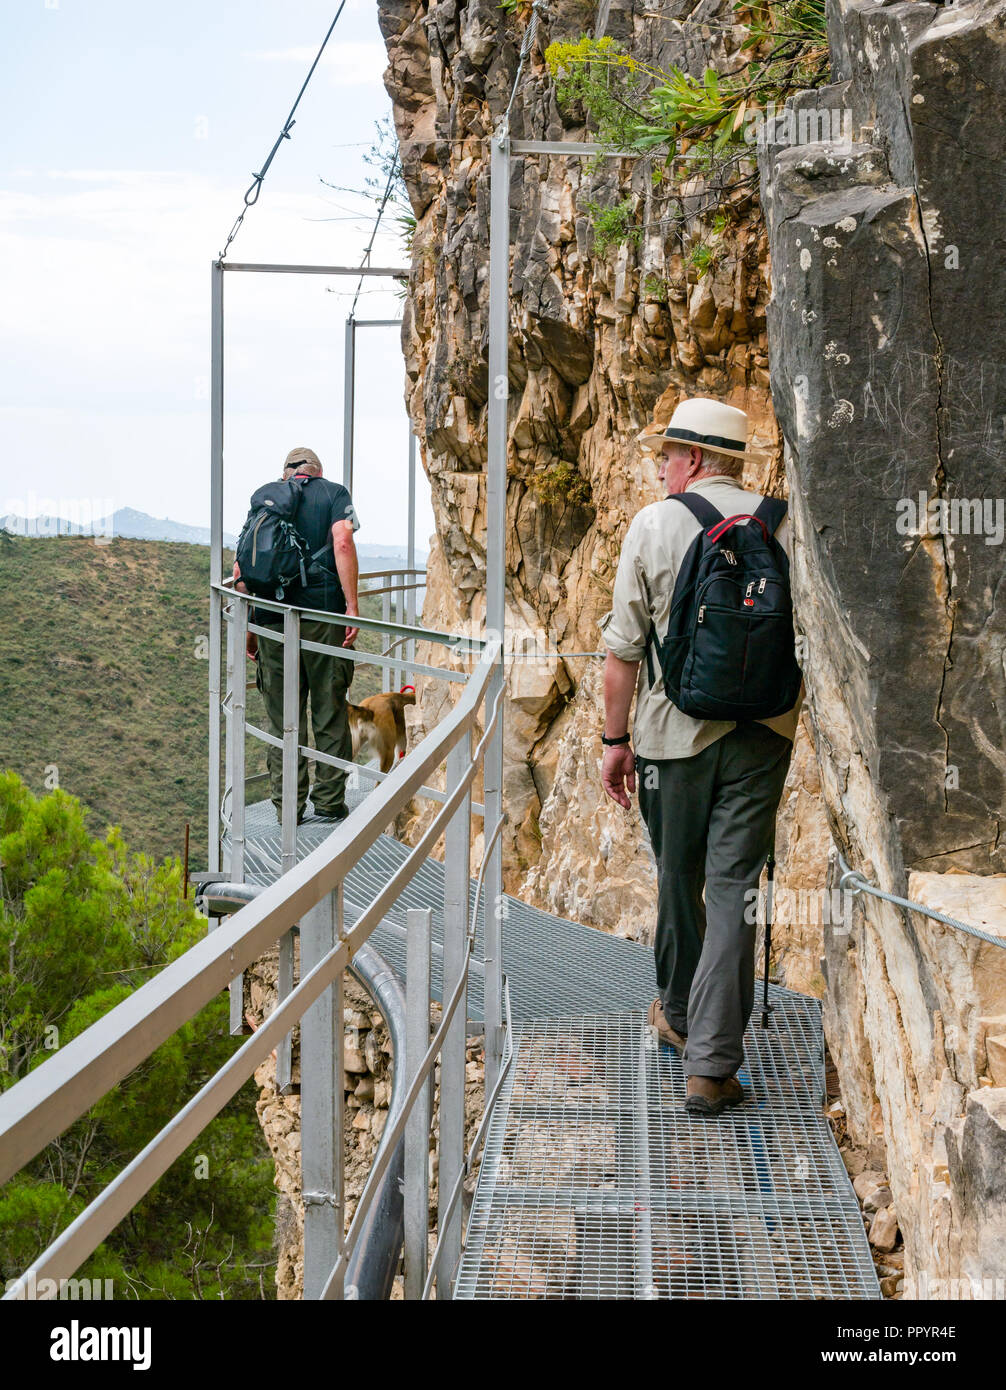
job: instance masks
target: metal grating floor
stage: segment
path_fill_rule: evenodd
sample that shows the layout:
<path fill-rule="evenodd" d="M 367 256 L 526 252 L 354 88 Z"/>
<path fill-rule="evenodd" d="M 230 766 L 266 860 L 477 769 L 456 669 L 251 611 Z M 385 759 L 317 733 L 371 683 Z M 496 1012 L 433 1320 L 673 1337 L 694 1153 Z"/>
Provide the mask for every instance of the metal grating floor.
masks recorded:
<path fill-rule="evenodd" d="M 504 895 L 504 968 L 509 978 L 514 1017 L 526 1018 L 569 1013 L 617 1012 L 647 1006 L 656 989 L 652 950 L 648 948 L 534 908 L 509 895 Z M 442 863 L 428 858 L 371 937 L 374 946 L 405 980 L 407 908 L 432 908 L 432 971 L 434 996 L 441 999 L 444 872 Z M 347 924 L 355 920 L 409 853 L 407 846 L 384 834 L 347 877 L 344 886 L 344 908 Z M 273 806 L 268 800 L 246 808 L 246 880 L 252 883 L 270 883 L 279 875 L 281 863 L 281 833 Z M 480 907 L 468 1004 L 469 1020 L 482 1021 L 482 911 Z M 298 857 L 303 858 L 331 834 L 332 825 L 308 820 L 298 827 Z M 354 810 L 364 793 L 350 792 L 347 798 Z M 474 906 L 475 880 L 470 883 L 470 908 Z"/>
<path fill-rule="evenodd" d="M 771 1027 L 761 1030 L 757 1012 L 746 1037 L 745 1104 L 713 1120 L 692 1120 L 684 1111 L 684 1075 L 676 1052 L 655 1042 L 644 1013 L 656 990 L 652 950 L 539 910 L 507 895 L 503 954 L 514 1012 L 514 1058 L 490 1124 L 455 1289 L 456 1299 L 875 1299 L 881 1295 L 857 1201 L 822 1110 L 825 1065 L 819 1002 L 773 986 Z M 433 981 L 436 998 L 441 990 L 443 865 L 428 859 L 370 940 L 405 979 L 405 910 L 413 905 L 433 909 Z M 406 846 L 384 834 L 345 881 L 346 920 L 352 921 L 407 855 Z M 247 808 L 247 880 L 271 883 L 280 871 L 280 831 L 272 805 L 266 802 Z M 320 844 L 332 827 L 308 819 L 298 829 L 299 858 Z M 482 1019 L 481 975 L 475 969 L 469 990 L 469 1019 Z M 364 793 L 349 794 L 354 807 Z"/>
<path fill-rule="evenodd" d="M 819 1009 L 815 1001 L 775 989 L 770 1027 L 751 1026 L 745 1043 L 749 1067 L 739 1074 L 750 1099 L 715 1120 L 694 1120 L 684 1112 L 684 1074 L 675 1049 L 656 1044 L 642 1011 L 612 1016 L 541 1019 L 515 1028 L 515 1058 L 491 1123 L 454 1293 L 457 1299 L 866 1299 L 880 1296 L 859 1207 L 820 1106 L 823 1085 Z"/>

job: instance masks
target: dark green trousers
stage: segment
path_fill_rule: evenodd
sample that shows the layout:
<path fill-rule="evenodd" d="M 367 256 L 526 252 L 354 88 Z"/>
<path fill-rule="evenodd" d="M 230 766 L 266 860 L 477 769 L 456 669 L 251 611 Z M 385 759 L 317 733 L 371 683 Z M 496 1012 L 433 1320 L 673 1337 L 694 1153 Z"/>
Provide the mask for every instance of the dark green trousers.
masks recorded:
<path fill-rule="evenodd" d="M 302 650 L 300 658 L 299 743 L 351 762 L 352 743 L 347 710 L 347 691 L 352 680 L 354 664 L 351 660 Z M 280 642 L 260 637 L 258 660 L 261 686 L 271 731 L 277 738 L 283 737 L 283 648 Z M 342 815 L 346 809 L 345 788 L 347 772 L 315 761 L 311 796 L 315 812 L 324 816 Z M 334 646 L 342 644 L 346 629 L 322 621 L 301 618 L 301 638 Z M 282 807 L 282 751 L 269 745 L 267 753 L 271 798 L 280 818 Z M 298 761 L 297 818 L 303 814 L 310 787 L 309 759 L 300 754 Z M 314 744 L 308 745 L 308 701 Z"/>

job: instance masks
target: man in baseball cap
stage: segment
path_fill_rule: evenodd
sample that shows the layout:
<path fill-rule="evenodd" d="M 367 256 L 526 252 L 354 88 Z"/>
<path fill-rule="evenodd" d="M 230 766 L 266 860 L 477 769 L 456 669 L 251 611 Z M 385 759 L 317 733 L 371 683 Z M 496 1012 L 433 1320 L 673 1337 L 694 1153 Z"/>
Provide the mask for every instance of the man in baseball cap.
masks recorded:
<path fill-rule="evenodd" d="M 353 536 L 360 524 L 347 488 L 324 478 L 320 460 L 313 450 L 303 446 L 292 449 L 284 460 L 282 480 L 298 479 L 301 491 L 294 522 L 314 558 L 305 583 L 295 582 L 283 600 L 299 608 L 358 615 L 358 559 Z M 350 659 L 302 649 L 300 659 L 300 745 L 308 746 L 308 702 L 316 749 L 351 762 L 352 744 L 346 697 L 355 669 Z M 308 758 L 298 756 L 298 820 L 303 819 L 310 790 L 315 818 L 334 823 L 346 817 L 345 771 L 319 761 L 315 762 L 312 788 Z M 248 654 L 257 658 L 257 677 L 273 735 L 283 739 L 283 643 L 270 639 L 258 644 L 252 634 Z M 357 627 L 343 627 L 302 615 L 299 629 L 302 640 L 333 646 L 352 647 L 358 634 Z M 278 817 L 282 816 L 282 750 L 270 745 L 267 754 L 271 793 Z M 255 621 L 262 626 L 282 627 L 282 615 L 270 609 L 255 610 Z M 239 566 L 234 564 L 235 580 L 240 578 Z"/>

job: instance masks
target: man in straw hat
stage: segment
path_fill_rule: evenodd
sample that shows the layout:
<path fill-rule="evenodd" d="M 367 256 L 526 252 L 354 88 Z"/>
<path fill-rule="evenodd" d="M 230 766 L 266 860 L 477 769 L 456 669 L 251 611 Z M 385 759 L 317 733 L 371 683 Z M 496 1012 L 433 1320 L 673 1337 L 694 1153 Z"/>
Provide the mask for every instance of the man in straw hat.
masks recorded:
<path fill-rule="evenodd" d="M 284 596 L 284 601 L 302 608 L 358 615 L 358 561 L 353 534 L 360 526 L 348 489 L 323 477 L 321 463 L 312 449 L 302 447 L 291 450 L 284 463 L 282 480 L 299 479 L 303 488 L 296 514 L 296 527 L 312 555 L 331 551 L 309 568 L 306 585 L 298 580 Z M 302 649 L 300 659 L 299 743 L 308 745 L 307 711 L 309 699 L 315 748 L 351 762 L 352 746 L 346 695 L 353 677 L 353 663 L 350 659 Z M 283 643 L 269 639 L 258 643 L 253 633 L 249 639 L 249 656 L 257 656 L 257 676 L 273 735 L 283 738 Z M 334 823 L 346 817 L 346 772 L 318 760 L 310 792 L 316 818 Z M 301 616 L 300 633 L 302 640 L 333 646 L 352 647 L 359 630 Z M 267 751 L 271 796 L 279 818 L 282 814 L 282 750 L 270 745 Z M 305 815 L 310 779 L 308 758 L 298 756 L 297 821 Z M 282 615 L 271 610 L 258 609 L 254 620 L 261 626 L 282 627 Z M 240 568 L 235 562 L 234 578 L 240 580 Z"/>
<path fill-rule="evenodd" d="M 754 455 L 747 445 L 748 421 L 745 412 L 715 400 L 697 398 L 680 402 L 666 427 L 645 432 L 638 442 L 660 455 L 659 475 L 668 497 L 643 508 L 633 519 L 624 538 L 609 613 L 600 621 L 606 647 L 603 782 L 605 793 L 626 810 L 638 783 L 640 807 L 651 841 L 658 872 L 658 905 L 654 947 L 659 996 L 650 1007 L 649 1020 L 661 1039 L 683 1054 L 688 1112 L 712 1116 L 746 1098 L 736 1073 L 743 1061 L 743 1035 L 753 1006 L 755 929 L 751 898 L 773 843 L 774 820 L 787 772 L 798 715 L 798 699 L 779 716 L 757 720 L 698 718 L 682 711 L 666 694 L 660 664 L 653 660 L 654 643 L 668 630 L 675 584 L 683 564 L 716 532 L 717 516 L 744 525 L 764 499 L 740 486 L 744 460 Z M 783 503 L 764 502 L 776 538 L 784 548 L 788 539 Z M 634 692 L 636 701 L 631 735 L 628 722 Z"/>

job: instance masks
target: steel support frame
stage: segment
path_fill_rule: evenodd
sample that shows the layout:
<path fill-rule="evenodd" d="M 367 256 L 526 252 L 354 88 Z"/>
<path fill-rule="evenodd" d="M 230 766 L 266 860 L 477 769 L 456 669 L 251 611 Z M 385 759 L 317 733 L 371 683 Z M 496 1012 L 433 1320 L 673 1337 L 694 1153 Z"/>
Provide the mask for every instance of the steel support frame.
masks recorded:
<path fill-rule="evenodd" d="M 223 625 L 222 609 L 223 599 L 218 587 L 222 579 L 224 443 L 224 273 L 343 275 L 407 280 L 410 272 L 406 267 L 360 266 L 230 262 L 217 259 L 211 265 L 210 473 L 210 559 L 211 581 L 208 645 L 209 733 L 207 869 L 218 873 L 222 867 L 220 826 L 222 783 L 221 757 L 223 752 L 221 703 L 223 667 L 222 655 Z M 232 796 L 237 799 L 237 789 L 232 781 Z M 375 325 L 383 321 L 363 321 Z"/>
<path fill-rule="evenodd" d="M 354 481 L 356 342 L 357 329 L 365 328 L 401 327 L 401 319 L 357 319 L 351 313 L 346 319 L 344 345 L 343 440 L 343 484 L 352 495 Z M 408 507 L 407 568 L 414 568 L 415 548 L 415 438 L 410 428 L 408 458 Z M 401 666 L 382 672 L 382 690 L 397 689 L 412 677 L 406 661 Z M 408 600 L 409 619 L 405 619 L 404 586 L 402 592 L 393 596 L 395 622 L 415 625 L 415 592 Z M 404 657 L 414 656 L 415 640 L 410 638 Z M 385 595 L 384 615 L 386 622 L 391 611 Z M 391 648 L 385 647 L 382 654 L 387 655 Z"/>
<path fill-rule="evenodd" d="M 487 705 L 491 706 L 505 677 L 506 636 L 505 565 L 509 372 L 508 359 L 511 159 L 513 155 L 540 154 L 559 156 L 633 158 L 648 157 L 618 152 L 592 142 L 511 140 L 506 124 L 500 126 L 491 138 L 490 169 L 489 297 L 488 342 L 490 391 L 488 409 L 486 632 L 499 635 L 502 660 L 489 688 Z M 486 1091 L 490 1094 L 498 1076 L 503 1048 L 502 991 L 502 939 L 506 905 L 503 890 L 501 836 L 492 850 L 486 872 L 484 917 Z M 501 716 L 486 754 L 484 769 L 485 826 L 487 833 L 503 813 L 503 756 L 504 720 Z"/>

